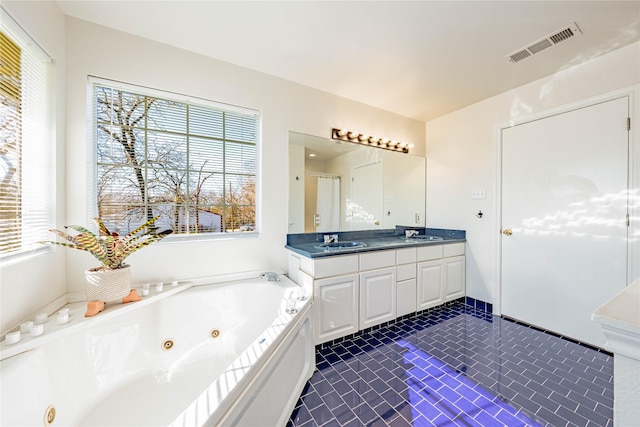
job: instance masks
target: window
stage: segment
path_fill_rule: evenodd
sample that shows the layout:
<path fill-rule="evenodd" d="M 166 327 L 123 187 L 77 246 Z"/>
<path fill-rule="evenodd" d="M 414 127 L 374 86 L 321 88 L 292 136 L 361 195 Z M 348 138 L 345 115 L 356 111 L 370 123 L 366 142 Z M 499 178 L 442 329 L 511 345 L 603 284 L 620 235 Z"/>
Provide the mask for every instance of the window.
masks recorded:
<path fill-rule="evenodd" d="M 50 60 L 10 17 L 4 10 L 0 9 L 0 198 L 0 257 L 5 259 L 9 256 L 40 248 L 37 242 L 44 239 L 54 220 L 52 205 L 53 186 L 52 149 L 54 141 L 51 130 L 50 91 L 49 80 L 51 72 Z"/>
<path fill-rule="evenodd" d="M 237 108 L 211 102 L 188 100 L 178 95 L 95 79 L 93 86 L 93 103 L 95 110 L 95 123 L 98 215 L 110 230 L 125 234 L 152 218 L 159 217 L 154 226 L 161 230 L 173 229 L 175 234 L 236 233 L 254 231 L 256 222 L 256 180 L 259 115 L 256 111 Z"/>

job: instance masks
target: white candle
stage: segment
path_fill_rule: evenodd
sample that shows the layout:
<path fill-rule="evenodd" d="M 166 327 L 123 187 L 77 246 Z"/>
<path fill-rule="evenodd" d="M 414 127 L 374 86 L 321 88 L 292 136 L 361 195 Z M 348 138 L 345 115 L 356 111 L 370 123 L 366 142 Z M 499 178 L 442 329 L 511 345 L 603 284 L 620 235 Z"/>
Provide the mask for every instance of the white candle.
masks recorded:
<path fill-rule="evenodd" d="M 5 343 L 9 345 L 14 344 L 20 341 L 21 337 L 21 335 L 20 331 L 14 331 L 16 332 L 11 332 L 6 334 L 5 337 Z"/>
<path fill-rule="evenodd" d="M 44 324 L 37 324 L 39 325 L 35 325 L 30 331 L 30 335 L 33 337 L 39 336 L 43 334 L 44 330 Z"/>
<path fill-rule="evenodd" d="M 67 313 L 62 313 L 62 311 L 58 314 L 57 319 L 57 323 L 61 325 L 69 322 L 69 314 Z"/>
<path fill-rule="evenodd" d="M 20 332 L 25 333 L 25 334 L 30 332 L 34 325 L 34 322 L 32 321 L 28 321 L 23 323 L 20 325 Z"/>
<path fill-rule="evenodd" d="M 36 315 L 36 324 L 43 324 L 47 322 L 48 320 L 48 314 L 46 313 L 41 313 Z"/>

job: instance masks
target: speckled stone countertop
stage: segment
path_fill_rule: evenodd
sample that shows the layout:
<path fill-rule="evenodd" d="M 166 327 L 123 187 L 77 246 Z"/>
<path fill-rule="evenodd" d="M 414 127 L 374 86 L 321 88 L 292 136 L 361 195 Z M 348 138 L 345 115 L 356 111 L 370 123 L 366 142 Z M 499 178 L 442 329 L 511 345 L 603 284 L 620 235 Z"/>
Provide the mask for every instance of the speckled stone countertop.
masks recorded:
<path fill-rule="evenodd" d="M 466 241 L 466 232 L 462 230 L 441 229 L 398 226 L 394 229 L 336 232 L 288 234 L 285 248 L 309 258 L 313 258 L 361 253 L 382 250 L 398 249 L 438 244 L 448 244 Z M 324 236 L 338 234 L 338 240 L 347 246 L 343 247 L 332 247 L 324 246 Z M 405 238 L 405 230 L 418 230 L 418 237 Z M 356 243 L 356 246 L 348 246 L 348 242 Z M 430 236 L 434 240 L 429 240 L 426 236 Z"/>
<path fill-rule="evenodd" d="M 592 316 L 592 320 L 599 322 L 602 326 L 604 333 L 608 340 L 605 346 L 606 349 L 615 353 L 619 353 L 640 361 L 640 278 L 638 278 L 615 296 L 595 310 Z"/>

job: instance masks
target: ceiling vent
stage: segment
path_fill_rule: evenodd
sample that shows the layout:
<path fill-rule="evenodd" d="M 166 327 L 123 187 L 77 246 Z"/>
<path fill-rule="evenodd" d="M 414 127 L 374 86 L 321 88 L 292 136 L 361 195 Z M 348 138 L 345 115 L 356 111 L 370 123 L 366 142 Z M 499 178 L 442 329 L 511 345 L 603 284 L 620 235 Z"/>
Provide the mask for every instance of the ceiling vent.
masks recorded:
<path fill-rule="evenodd" d="M 581 31 L 578 27 L 576 23 L 571 23 L 570 25 L 547 36 L 505 57 L 511 62 L 515 63 L 532 56 L 548 48 L 558 44 L 576 36 L 582 35 Z"/>

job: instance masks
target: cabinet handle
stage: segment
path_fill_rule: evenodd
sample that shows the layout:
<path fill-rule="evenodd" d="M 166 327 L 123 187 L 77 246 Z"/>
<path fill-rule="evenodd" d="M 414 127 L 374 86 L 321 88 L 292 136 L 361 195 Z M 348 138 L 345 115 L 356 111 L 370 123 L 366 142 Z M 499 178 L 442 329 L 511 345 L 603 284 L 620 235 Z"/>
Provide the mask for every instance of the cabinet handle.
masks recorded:
<path fill-rule="evenodd" d="M 511 229 L 506 229 L 501 233 L 507 236 L 511 236 L 513 233 Z"/>

